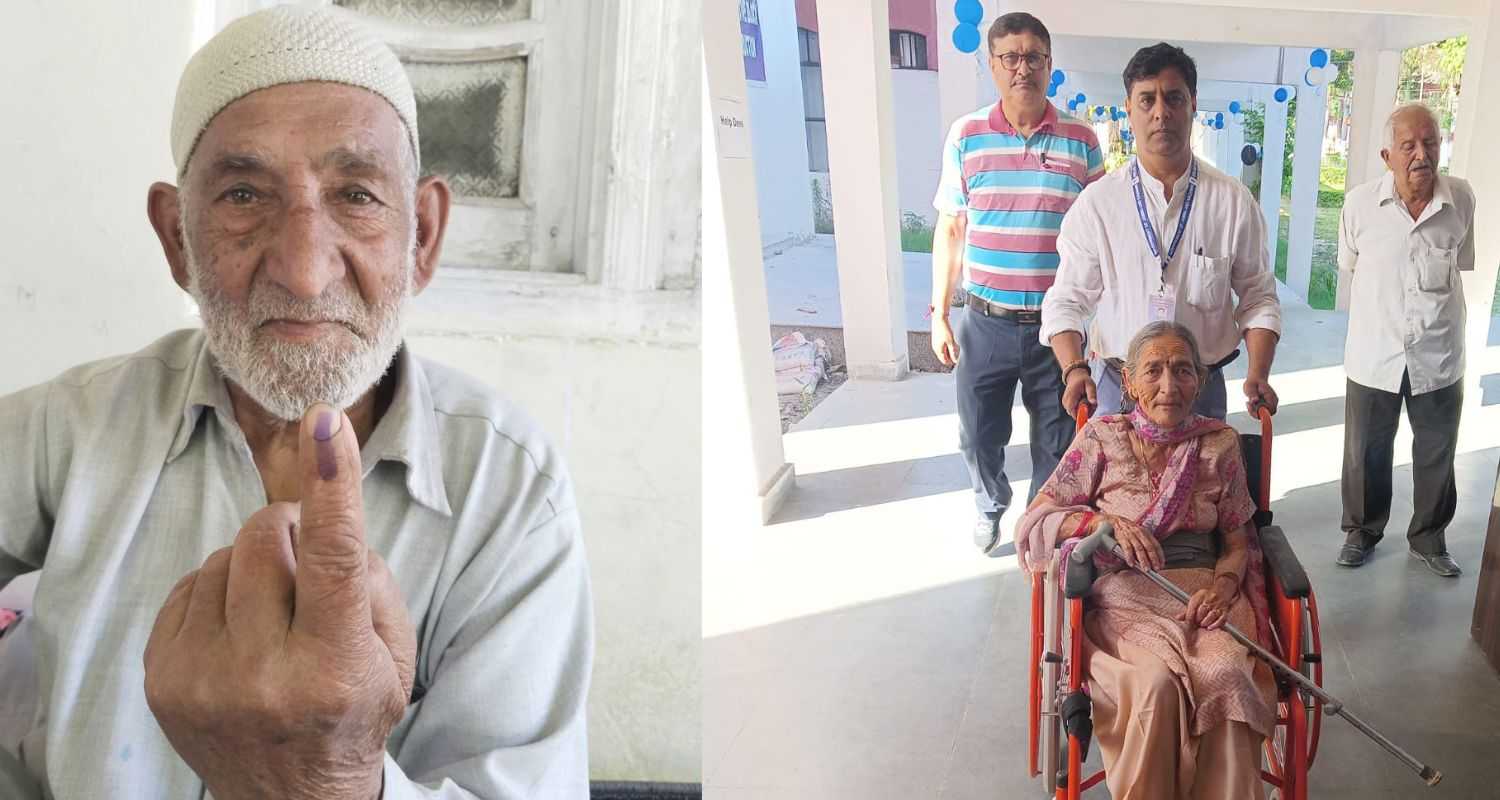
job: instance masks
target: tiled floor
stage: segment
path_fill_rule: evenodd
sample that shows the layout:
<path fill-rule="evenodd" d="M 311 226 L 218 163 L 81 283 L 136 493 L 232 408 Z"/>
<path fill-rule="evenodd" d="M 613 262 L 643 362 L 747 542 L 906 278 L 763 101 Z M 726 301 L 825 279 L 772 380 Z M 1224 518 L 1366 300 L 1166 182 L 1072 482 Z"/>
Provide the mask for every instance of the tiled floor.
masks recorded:
<path fill-rule="evenodd" d="M 921 375 L 897 384 L 849 382 L 785 437 L 788 457 L 798 467 L 798 486 L 772 525 L 738 528 L 731 521 L 705 536 L 704 781 L 710 798 L 1041 798 L 1039 786 L 1024 775 L 1027 596 L 1012 559 L 984 560 L 967 540 L 972 504 L 958 451 L 951 376 Z M 1336 567 L 1343 379 L 1339 367 L 1345 319 L 1336 313 L 1299 310 L 1290 313 L 1273 383 L 1284 399 L 1277 427 L 1273 509 L 1307 568 L 1320 599 L 1327 688 L 1370 723 L 1447 775 L 1433 790 L 1341 720 L 1326 720 L 1312 784 L 1314 798 L 1500 798 L 1500 678 L 1486 663 L 1468 635 L 1483 539 L 1500 449 L 1500 408 L 1468 408 L 1458 462 L 1460 508 L 1447 542 L 1466 572 L 1459 580 L 1440 579 L 1406 556 L 1401 536 L 1411 513 L 1410 439 L 1401 434 L 1390 534 L 1371 562 L 1357 571 Z M 1009 450 L 1017 494 L 1024 496 L 1029 478 L 1023 424 Z"/>

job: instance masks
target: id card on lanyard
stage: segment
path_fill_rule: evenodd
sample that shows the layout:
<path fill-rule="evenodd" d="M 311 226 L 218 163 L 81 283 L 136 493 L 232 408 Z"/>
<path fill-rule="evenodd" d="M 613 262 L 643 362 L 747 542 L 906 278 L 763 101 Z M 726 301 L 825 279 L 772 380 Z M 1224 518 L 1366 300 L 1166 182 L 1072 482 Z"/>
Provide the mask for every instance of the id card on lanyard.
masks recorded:
<path fill-rule="evenodd" d="M 1148 248 L 1160 267 L 1159 288 L 1148 296 L 1148 312 L 1149 322 L 1175 320 L 1176 295 L 1175 288 L 1165 282 L 1166 270 L 1181 241 L 1195 202 L 1198 177 L 1198 162 L 1194 157 L 1190 165 L 1188 186 L 1185 193 L 1176 229 L 1168 249 L 1163 254 L 1160 242 L 1150 220 L 1141 183 L 1138 159 L 1131 162 L 1130 175 L 1135 204 Z"/>

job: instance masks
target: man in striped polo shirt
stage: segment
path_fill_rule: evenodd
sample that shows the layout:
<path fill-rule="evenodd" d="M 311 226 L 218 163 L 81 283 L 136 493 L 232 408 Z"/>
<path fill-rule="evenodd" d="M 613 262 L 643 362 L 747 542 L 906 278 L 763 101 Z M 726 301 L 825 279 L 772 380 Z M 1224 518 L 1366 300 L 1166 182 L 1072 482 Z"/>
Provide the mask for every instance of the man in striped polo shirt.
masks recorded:
<path fill-rule="evenodd" d="M 989 63 L 1001 100 L 954 122 L 945 144 L 941 182 L 933 203 L 939 214 L 933 250 L 932 347 L 942 364 L 954 365 L 962 451 L 970 474 L 978 513 L 973 540 L 985 553 L 996 557 L 1000 517 L 1011 503 L 1012 491 L 1004 469 L 1004 452 L 1012 433 L 1011 412 L 1018 381 L 1030 419 L 1031 497 L 1044 484 L 1071 440 L 1073 425 L 1060 403 L 1063 385 L 1050 350 L 1039 342 L 1042 302 L 1059 262 L 1055 244 L 1064 214 L 1085 186 L 1105 174 L 1099 144 L 1090 126 L 1057 110 L 1046 97 L 1051 71 L 1050 36 L 1044 25 L 1030 13 L 1018 12 L 1000 16 L 988 30 Z M 959 319 L 956 336 L 949 320 L 950 300 L 964 265 L 965 312 Z"/>

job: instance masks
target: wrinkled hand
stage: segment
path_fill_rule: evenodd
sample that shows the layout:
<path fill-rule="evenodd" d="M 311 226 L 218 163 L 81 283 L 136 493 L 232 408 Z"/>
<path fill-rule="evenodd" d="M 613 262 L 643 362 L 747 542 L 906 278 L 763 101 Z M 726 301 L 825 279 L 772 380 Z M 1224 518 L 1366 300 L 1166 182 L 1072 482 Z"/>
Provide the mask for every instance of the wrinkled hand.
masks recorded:
<path fill-rule="evenodd" d="M 1165 566 L 1164 552 L 1159 541 L 1140 525 L 1127 519 L 1110 515 L 1108 519 L 1113 525 L 1113 534 L 1128 564 L 1133 567 L 1160 570 Z M 1095 529 L 1101 520 L 1096 516 L 1094 523 Z"/>
<path fill-rule="evenodd" d="M 1200 589 L 1190 596 L 1189 601 L 1184 611 L 1178 614 L 1177 619 L 1208 630 L 1216 630 L 1226 622 L 1230 608 L 1238 592 L 1237 588 L 1230 588 L 1229 580 L 1216 580 L 1211 587 Z"/>
<path fill-rule="evenodd" d="M 358 445 L 351 422 L 338 411 L 316 404 L 302 421 L 300 435 L 301 503 L 275 503 L 250 517 L 231 546 L 217 551 L 173 588 L 157 617 L 144 655 L 146 699 L 169 742 L 218 800 L 258 797 L 371 800 L 381 794 L 386 737 L 404 712 L 413 682 L 416 641 L 400 592 L 384 562 L 366 548 Z"/>
<path fill-rule="evenodd" d="M 1279 398 L 1267 380 L 1255 378 L 1246 378 L 1243 383 L 1243 390 L 1247 400 L 1246 404 L 1247 412 L 1254 418 L 1257 414 L 1256 407 L 1263 404 L 1273 416 L 1277 409 Z"/>
<path fill-rule="evenodd" d="M 1064 409 L 1071 416 L 1075 416 L 1078 403 L 1082 400 L 1086 400 L 1092 408 L 1097 408 L 1097 387 L 1088 370 L 1080 368 L 1070 372 L 1068 376 L 1062 399 Z"/>
<path fill-rule="evenodd" d="M 947 319 L 934 315 L 931 322 L 931 346 L 935 355 L 944 366 L 954 366 L 959 358 L 959 348 L 950 324 Z"/>

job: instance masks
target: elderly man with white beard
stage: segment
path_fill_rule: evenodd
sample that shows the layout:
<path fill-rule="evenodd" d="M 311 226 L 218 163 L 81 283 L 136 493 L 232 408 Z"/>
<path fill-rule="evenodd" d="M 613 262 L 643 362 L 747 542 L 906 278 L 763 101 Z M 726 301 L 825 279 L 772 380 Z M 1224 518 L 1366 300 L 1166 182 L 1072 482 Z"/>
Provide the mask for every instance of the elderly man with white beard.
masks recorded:
<path fill-rule="evenodd" d="M 0 584 L 24 571 L 42 569 L 33 612 L 40 708 L 17 753 L 0 753 L 0 792 L 4 797 L 301 798 L 580 798 L 588 796 L 584 709 L 592 654 L 592 606 L 571 483 L 557 453 L 527 418 L 476 381 L 412 355 L 402 344 L 403 303 L 432 281 L 451 200 L 441 177 L 418 178 L 418 131 L 412 90 L 396 57 L 345 14 L 322 7 L 280 7 L 235 21 L 193 57 L 179 86 L 171 132 L 179 185 L 156 183 L 149 190 L 148 213 L 175 279 L 200 305 L 204 329 L 171 333 L 137 353 L 77 367 L 46 383 L 0 400 Z"/>

